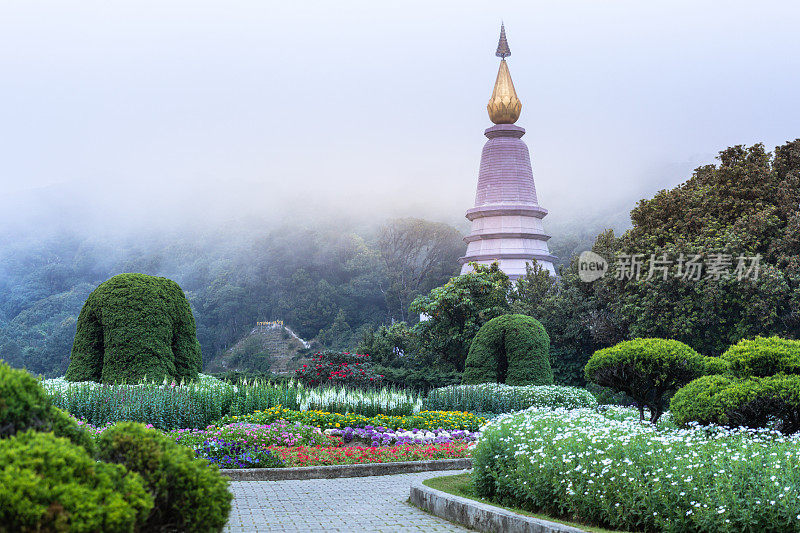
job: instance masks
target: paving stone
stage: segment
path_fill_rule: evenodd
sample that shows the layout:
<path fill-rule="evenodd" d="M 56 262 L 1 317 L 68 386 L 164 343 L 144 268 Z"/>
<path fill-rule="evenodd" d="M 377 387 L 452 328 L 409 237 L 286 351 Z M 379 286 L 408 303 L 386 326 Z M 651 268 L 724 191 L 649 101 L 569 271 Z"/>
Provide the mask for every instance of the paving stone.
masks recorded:
<path fill-rule="evenodd" d="M 239 481 L 230 483 L 234 496 L 233 507 L 225 532 L 230 533 L 271 531 L 302 532 L 339 531 L 360 532 L 464 532 L 468 530 L 422 511 L 407 503 L 411 483 L 432 477 L 456 474 L 462 471 L 441 471 L 369 477 L 328 479 L 270 481 Z"/>

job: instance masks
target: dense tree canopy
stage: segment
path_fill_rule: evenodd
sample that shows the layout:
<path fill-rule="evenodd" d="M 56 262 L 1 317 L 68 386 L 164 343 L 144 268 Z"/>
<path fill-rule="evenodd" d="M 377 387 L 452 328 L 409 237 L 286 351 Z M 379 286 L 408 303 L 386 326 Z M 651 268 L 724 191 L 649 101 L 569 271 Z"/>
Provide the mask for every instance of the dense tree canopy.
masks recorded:
<path fill-rule="evenodd" d="M 771 155 L 759 144 L 747 148 L 738 146 L 722 151 L 719 165 L 700 166 L 689 181 L 674 189 L 660 192 L 652 200 L 643 200 L 631 213 L 633 228 L 618 240 L 618 249 L 625 254 L 642 254 L 645 258 L 666 256 L 677 260 L 666 281 L 659 274 L 651 279 L 632 280 L 619 286 L 618 295 L 622 319 L 628 323 L 630 336 L 655 336 L 673 338 L 688 343 L 706 355 L 717 355 L 742 338 L 775 334 L 795 338 L 800 330 L 800 152 L 800 139 L 777 148 Z M 693 255 L 702 255 L 704 261 L 700 279 L 680 279 L 676 275 L 681 252 L 687 259 Z M 752 275 L 741 278 L 736 274 L 740 255 L 749 269 L 753 257 L 760 256 L 758 278 Z M 717 276 L 711 266 L 716 261 L 726 262 L 729 275 Z"/>
<path fill-rule="evenodd" d="M 451 278 L 447 283 L 432 290 L 429 294 L 420 296 L 411 305 L 411 312 L 426 317 L 415 326 L 423 347 L 455 366 L 457 370 L 462 371 L 472 340 L 483 325 L 490 320 L 510 311 L 508 296 L 511 285 L 508 276 L 499 269 L 499 264 L 495 262 L 489 266 L 471 263 L 475 271 Z"/>
<path fill-rule="evenodd" d="M 0 247 L 0 356 L 12 365 L 50 376 L 63 375 L 68 364 L 79 312 L 90 293 L 99 283 L 120 272 L 140 272 L 174 279 L 185 291 L 194 312 L 205 363 L 237 343 L 258 321 L 281 320 L 302 337 L 309 340 L 318 336 L 335 347 L 353 348 L 366 330 L 389 322 L 397 314 L 396 305 L 387 295 L 386 260 L 379 247 L 379 235 L 398 223 L 389 220 L 384 227 L 349 229 L 344 224 L 331 224 L 324 228 L 275 228 L 253 238 L 244 232 L 222 230 L 206 234 L 174 234 L 111 240 L 65 235 L 34 241 L 16 241 Z M 447 251 L 423 262 L 431 268 L 419 284 L 405 286 L 403 299 L 409 299 L 447 281 L 457 270 L 457 257 L 464 252 L 450 243 Z M 418 252 L 426 257 L 425 235 L 435 240 L 457 233 L 438 224 L 415 220 L 411 226 Z M 403 233 L 404 223 L 391 230 Z M 413 262 L 407 268 L 417 268 Z"/>
<path fill-rule="evenodd" d="M 589 284 L 579 278 L 577 257 L 561 273 L 561 283 L 556 283 L 533 268 L 525 278 L 518 280 L 516 293 L 511 295 L 513 311 L 531 315 L 541 321 L 551 336 L 553 362 L 557 380 L 564 382 L 581 382 L 577 372 L 596 350 L 636 337 L 658 337 L 680 340 L 705 355 L 719 355 L 741 339 L 770 334 L 796 339 L 800 331 L 800 139 L 779 147 L 770 155 L 762 145 L 730 148 L 720 153 L 719 164 L 699 167 L 688 181 L 674 189 L 661 191 L 649 200 L 642 200 L 631 213 L 633 227 L 619 238 L 609 230 L 598 236 L 592 250 L 609 260 L 611 270 L 602 278 Z M 756 255 L 760 255 L 758 276 L 737 277 L 738 256 L 744 256 L 748 268 Z M 700 254 L 702 269 L 697 277 L 678 275 L 687 271 L 686 260 Z M 717 276 L 708 268 L 716 259 L 729 259 L 728 274 Z M 639 253 L 640 275 L 637 280 L 628 258 Z M 654 276 L 650 276 L 650 257 L 654 258 Z M 672 263 L 658 263 L 665 256 Z"/>
<path fill-rule="evenodd" d="M 591 248 L 610 262 L 610 272 L 590 284 L 579 279 L 576 253 L 582 251 L 581 234 L 556 234 L 552 245 L 566 259 L 557 281 L 534 266 L 526 277 L 511 284 L 501 272 L 454 277 L 464 246 L 453 227 L 412 219 L 389 220 L 383 227 L 353 229 L 334 222 L 323 228 L 277 228 L 253 239 L 236 232 L 107 242 L 62 235 L 36 242 L 10 243 L 0 248 L 0 355 L 15 366 L 25 366 L 34 372 L 55 375 L 64 373 L 80 307 L 94 286 L 116 273 L 135 271 L 172 278 L 184 288 L 194 311 L 204 358 L 213 358 L 248 334 L 256 321 L 281 319 L 304 339 L 316 338 L 333 348 L 354 348 L 362 339 L 381 350 L 401 338 L 385 331 L 376 337 L 380 325 L 405 321 L 413 334 L 414 358 L 382 360 L 388 379 L 393 368 L 400 383 L 411 371 L 423 375 L 425 366 L 449 372 L 451 368 L 462 369 L 473 336 L 490 318 L 511 312 L 530 315 L 542 323 L 551 337 L 551 359 L 557 383 L 583 384 L 583 366 L 593 352 L 635 337 L 662 337 L 682 341 L 704 355 L 717 355 L 743 338 L 769 334 L 796 339 L 800 331 L 800 139 L 767 152 L 762 145 L 732 147 L 721 152 L 718 164 L 699 167 L 686 183 L 642 201 L 631 211 L 632 228 L 620 236 L 609 230 L 599 234 Z M 757 279 L 736 277 L 739 256 L 760 258 Z M 615 275 L 625 256 L 638 256 L 640 277 Z M 685 279 L 686 261 L 696 255 L 703 256 L 703 269 L 697 279 Z M 707 269 L 712 256 L 726 263 L 730 275 L 716 277 Z M 666 254 L 670 266 L 649 276 L 651 257 L 655 268 Z M 414 326 L 420 312 L 437 319 Z M 618 226 L 616 218 L 607 218 L 605 227 Z"/>
<path fill-rule="evenodd" d="M 390 317 L 395 320 L 415 322 L 417 318 L 408 314 L 410 302 L 418 295 L 430 291 L 444 279 L 455 274 L 457 269 L 457 260 L 464 251 L 462 236 L 455 228 L 443 223 L 433 223 L 414 218 L 405 218 L 391 221 L 382 227 L 378 237 L 378 247 L 383 265 L 385 269 L 386 278 L 382 285 Z"/>

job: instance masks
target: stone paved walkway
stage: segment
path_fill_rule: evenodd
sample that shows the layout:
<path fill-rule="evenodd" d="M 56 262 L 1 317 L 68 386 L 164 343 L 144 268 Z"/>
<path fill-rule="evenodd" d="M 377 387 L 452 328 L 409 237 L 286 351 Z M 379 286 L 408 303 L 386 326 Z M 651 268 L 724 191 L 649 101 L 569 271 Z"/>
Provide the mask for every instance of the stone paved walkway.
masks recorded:
<path fill-rule="evenodd" d="M 461 473 L 463 471 L 442 471 L 398 475 L 352 478 L 277 481 L 243 481 L 230 483 L 234 495 L 233 508 L 225 531 L 230 533 L 271 531 L 324 532 L 464 532 L 468 530 L 423 512 L 407 503 L 412 482 L 428 478 Z"/>

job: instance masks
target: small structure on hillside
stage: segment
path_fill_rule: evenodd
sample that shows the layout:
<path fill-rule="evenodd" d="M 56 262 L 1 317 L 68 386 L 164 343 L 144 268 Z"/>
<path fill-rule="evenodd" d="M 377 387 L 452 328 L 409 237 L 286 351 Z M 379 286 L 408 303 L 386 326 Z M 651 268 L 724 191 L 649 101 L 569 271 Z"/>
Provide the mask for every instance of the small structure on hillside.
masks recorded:
<path fill-rule="evenodd" d="M 526 274 L 526 265 L 534 260 L 551 273 L 556 273 L 553 264 L 555 257 L 550 254 L 547 241 L 550 237 L 543 230 L 542 219 L 549 211 L 539 206 L 528 148 L 521 138 L 525 133 L 524 129 L 514 124 L 520 115 L 522 105 L 516 93 L 505 58 L 511 54 L 506 37 L 503 25 L 496 54 L 501 60 L 492 96 L 487 106 L 490 119 L 495 125 L 484 131 L 488 140 L 484 146 L 481 159 L 475 204 L 465 215 L 472 223 L 471 233 L 464 239 L 468 246 L 466 255 L 460 259 L 462 274 L 472 271 L 469 262 L 488 264 L 498 260 L 501 269 L 513 280 Z"/>

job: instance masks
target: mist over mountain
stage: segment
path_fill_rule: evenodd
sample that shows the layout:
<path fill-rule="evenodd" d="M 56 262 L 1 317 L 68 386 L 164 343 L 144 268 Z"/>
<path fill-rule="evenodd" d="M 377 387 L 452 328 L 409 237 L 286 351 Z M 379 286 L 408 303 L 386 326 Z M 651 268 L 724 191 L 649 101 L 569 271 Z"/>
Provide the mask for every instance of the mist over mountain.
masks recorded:
<path fill-rule="evenodd" d="M 684 1 L 661 4 L 626 0 L 610 4 L 581 0 L 544 5 L 513 0 L 498 6 L 479 2 L 414 2 L 400 6 L 362 2 L 159 2 L 146 0 L 129 5 L 69 5 L 52 1 L 6 4 L 0 17 L 0 191 L 0 357 L 38 372 L 57 374 L 67 359 L 76 318 L 86 294 L 108 277 L 127 270 L 166 276 L 179 281 L 192 302 L 206 359 L 215 357 L 257 320 L 282 319 L 305 336 L 342 344 L 373 324 L 406 318 L 408 298 L 447 280 L 456 270 L 468 225 L 463 212 L 473 205 L 484 130 L 489 124 L 485 109 L 497 71 L 497 31 L 503 18 L 513 54 L 507 61 L 523 108 L 518 125 L 525 127 L 540 204 L 551 212 L 544 221 L 551 251 L 565 263 L 607 228 L 624 231 L 635 202 L 680 183 L 727 146 L 763 142 L 769 148 L 796 137 L 800 114 L 795 89 L 800 83 L 799 6 L 774 0 L 759 5 L 731 2 L 724 8 Z M 389 281 L 396 266 L 381 249 L 381 231 L 400 217 L 428 221 L 405 229 L 442 247 L 435 268 L 412 284 Z"/>

